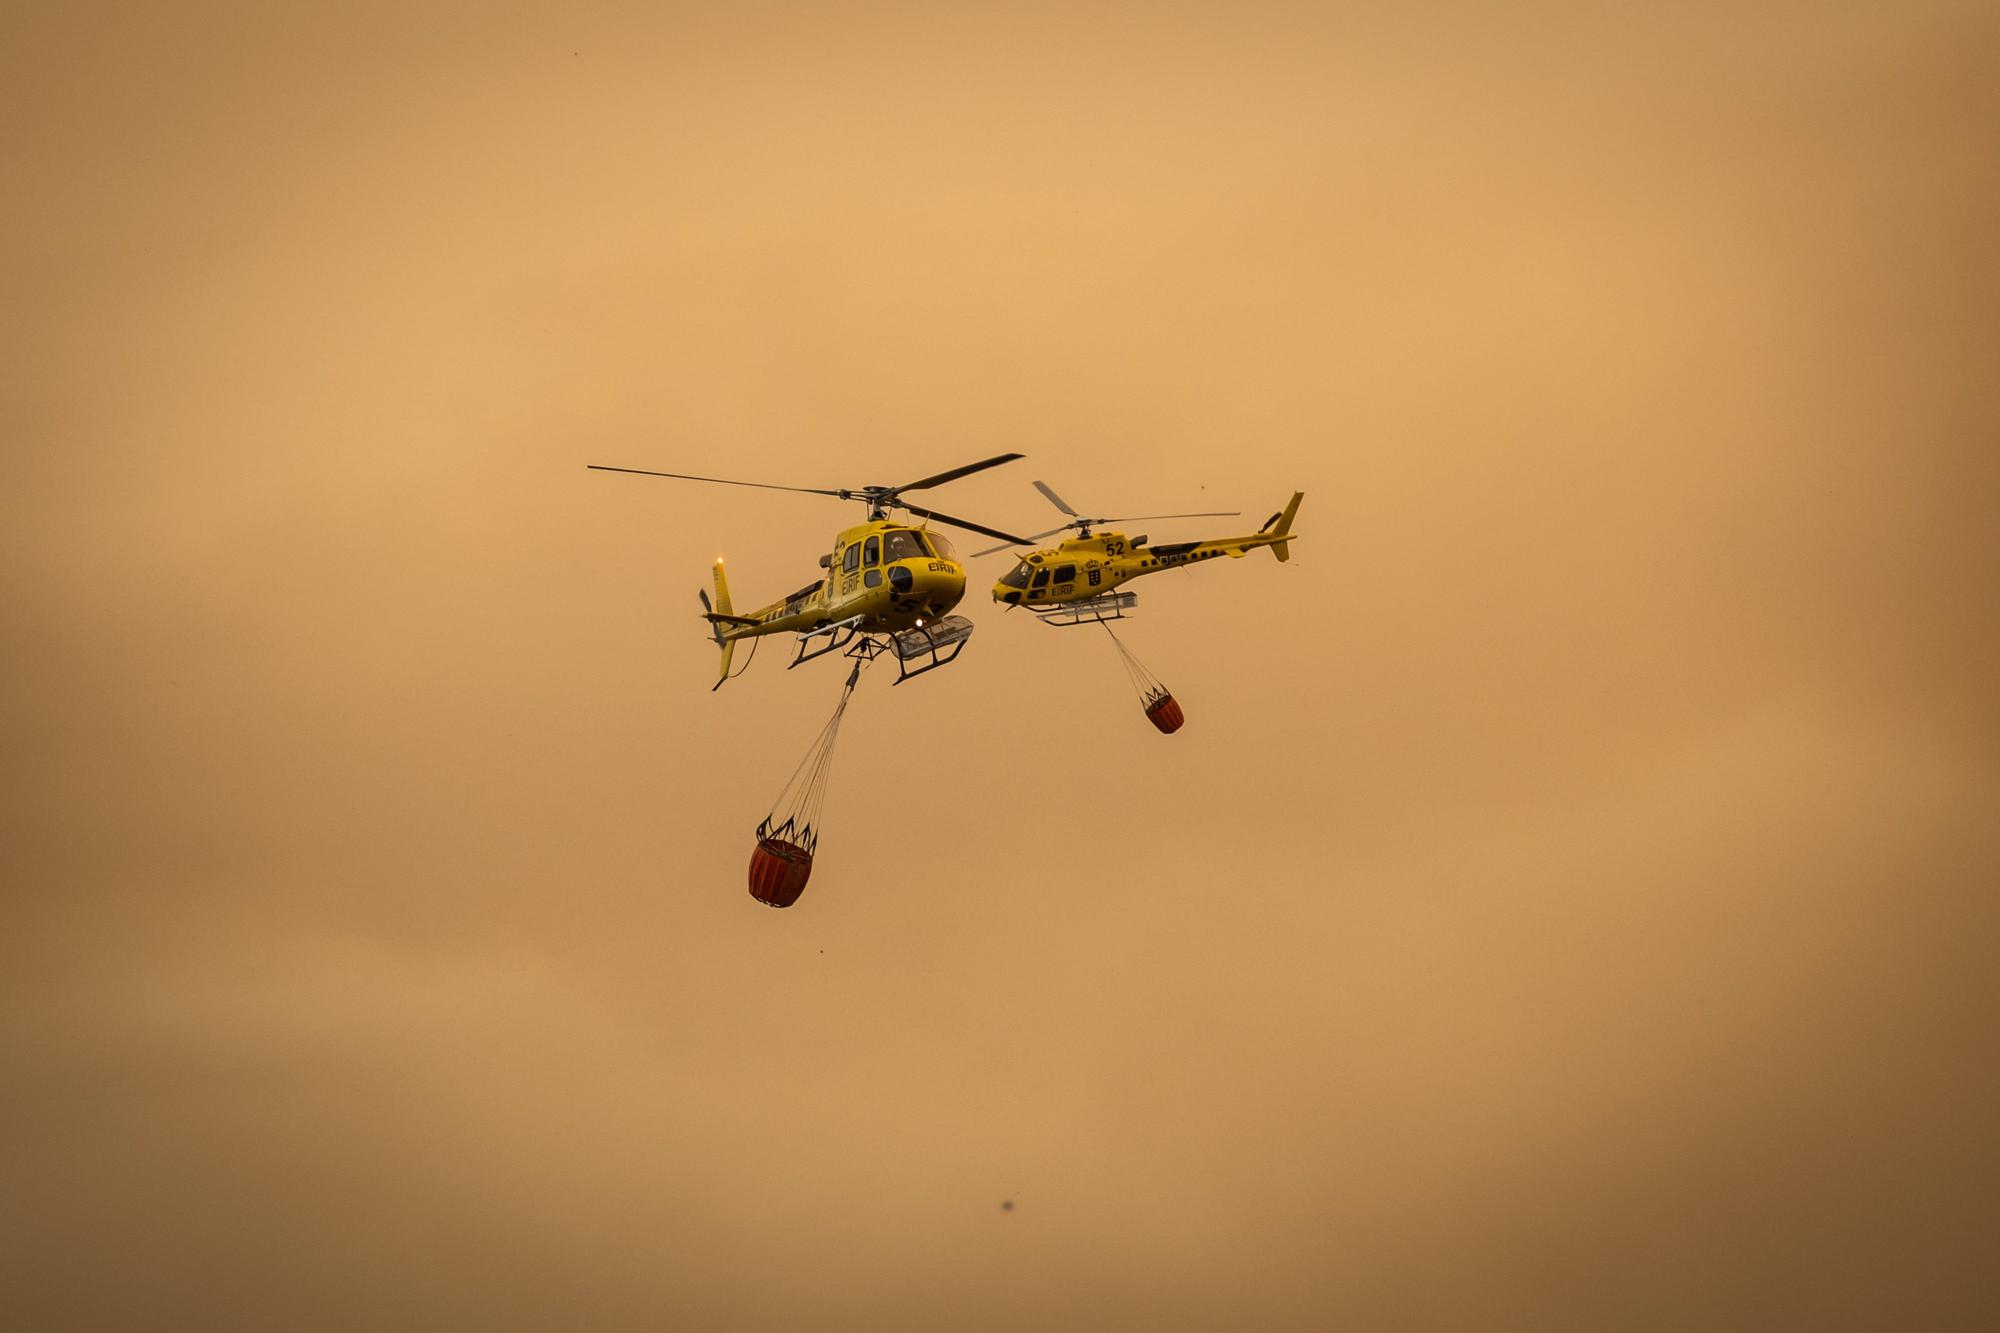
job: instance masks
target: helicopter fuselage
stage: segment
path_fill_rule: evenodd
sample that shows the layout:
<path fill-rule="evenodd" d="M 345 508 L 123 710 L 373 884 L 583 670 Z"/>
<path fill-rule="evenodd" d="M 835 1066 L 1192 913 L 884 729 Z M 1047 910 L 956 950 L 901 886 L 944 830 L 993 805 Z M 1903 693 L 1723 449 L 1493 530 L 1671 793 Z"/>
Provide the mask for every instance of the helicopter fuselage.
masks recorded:
<path fill-rule="evenodd" d="M 1290 526 L 1303 496 L 1299 494 L 1257 534 L 1150 546 L 1144 536 L 1130 540 L 1121 532 L 1103 531 L 1066 540 L 1054 549 L 1043 549 L 1019 556 L 1014 567 L 992 587 L 994 601 L 1041 611 L 1103 595 L 1134 579 L 1168 569 L 1186 567 L 1222 557 L 1239 558 L 1260 547 L 1270 547 L 1280 561 L 1289 559 L 1289 541 L 1297 539 Z"/>
<path fill-rule="evenodd" d="M 848 621 L 865 634 L 895 633 L 945 616 L 963 598 L 966 576 L 940 533 L 889 520 L 876 520 L 840 532 L 830 554 L 822 558 L 825 576 L 786 597 L 750 612 L 733 613 L 727 605 L 718 562 L 718 590 L 725 602 L 708 615 L 721 642 L 787 632 L 800 633 Z"/>

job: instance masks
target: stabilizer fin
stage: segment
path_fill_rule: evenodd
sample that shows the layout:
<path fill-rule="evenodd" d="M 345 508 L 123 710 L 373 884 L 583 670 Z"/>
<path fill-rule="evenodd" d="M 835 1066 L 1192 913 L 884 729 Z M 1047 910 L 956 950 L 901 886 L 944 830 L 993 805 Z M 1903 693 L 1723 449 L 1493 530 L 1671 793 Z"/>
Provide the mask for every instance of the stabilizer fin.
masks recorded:
<path fill-rule="evenodd" d="M 702 594 L 702 600 L 711 631 L 720 649 L 720 667 L 718 680 L 711 690 L 717 689 L 730 678 L 734 641 L 724 638 L 724 623 L 742 623 L 743 618 L 734 616 L 722 559 L 718 558 L 713 568 L 715 591 L 715 606 L 710 609 L 707 594 Z"/>
<path fill-rule="evenodd" d="M 1277 560 L 1281 562 L 1288 561 L 1290 557 L 1288 537 L 1290 533 L 1292 524 L 1303 498 L 1303 492 L 1295 492 L 1287 506 L 1275 520 L 1276 525 L 1272 534 L 1278 539 L 1272 543 L 1271 548 Z"/>

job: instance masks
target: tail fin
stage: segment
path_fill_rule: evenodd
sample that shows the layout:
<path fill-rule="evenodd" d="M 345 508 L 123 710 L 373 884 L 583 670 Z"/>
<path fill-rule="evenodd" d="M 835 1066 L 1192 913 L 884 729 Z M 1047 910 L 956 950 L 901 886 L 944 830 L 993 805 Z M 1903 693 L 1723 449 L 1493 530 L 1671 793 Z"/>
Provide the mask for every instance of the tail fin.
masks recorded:
<path fill-rule="evenodd" d="M 729 679 L 735 642 L 725 638 L 724 621 L 716 616 L 727 617 L 732 615 L 733 609 L 725 577 L 723 560 L 719 557 L 714 566 L 715 602 L 709 621 L 713 635 L 721 653 L 719 677 L 713 689 L 717 689 Z M 704 592 L 702 600 L 707 609 L 708 598 Z"/>
<path fill-rule="evenodd" d="M 719 556 L 713 568 L 713 574 L 715 589 L 715 611 L 725 617 L 734 613 L 727 585 L 723 561 Z"/>
<path fill-rule="evenodd" d="M 1284 562 L 1290 558 L 1288 537 L 1292 524 L 1303 498 L 1303 492 L 1295 492 L 1287 506 L 1274 520 L 1275 527 L 1272 531 L 1277 540 L 1272 543 L 1271 547 L 1277 560 Z"/>

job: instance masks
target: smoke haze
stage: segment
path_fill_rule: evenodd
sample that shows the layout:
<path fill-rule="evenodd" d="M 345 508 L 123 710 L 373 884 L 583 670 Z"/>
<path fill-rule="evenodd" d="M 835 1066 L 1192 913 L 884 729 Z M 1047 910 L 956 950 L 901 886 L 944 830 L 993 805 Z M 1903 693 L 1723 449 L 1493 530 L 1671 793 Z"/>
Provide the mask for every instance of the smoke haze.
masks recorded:
<path fill-rule="evenodd" d="M 1608 1329 L 1981 1328 L 1993 1317 L 1995 1238 L 1996 488 L 2000 475 L 2000 17 L 1989 3 L 1598 6 L 1594 5 L 490 6 L 24 5 L 0 81 L 5 748 L 4 1287 L 25 1328 Z M 935 493 L 944 510 L 1019 531 L 1056 522 L 1033 477 L 1091 513 L 1242 509 L 1244 518 L 1150 525 L 1155 541 L 1249 530 L 1303 489 L 1295 554 L 1144 580 L 1125 641 L 1174 689 L 1190 720 L 1170 741 L 1148 728 L 1101 633 L 1027 624 L 985 600 L 1005 560 L 976 562 L 964 606 L 979 631 L 953 668 L 894 690 L 873 671 L 848 710 L 812 886 L 783 914 L 744 893 L 751 830 L 836 701 L 839 666 L 783 671 L 781 643 L 721 692 L 692 594 L 722 552 L 740 605 L 796 589 L 858 508 L 817 497 L 585 472 L 593 462 L 822 488 L 893 483 L 1015 448 L 1029 457 Z"/>

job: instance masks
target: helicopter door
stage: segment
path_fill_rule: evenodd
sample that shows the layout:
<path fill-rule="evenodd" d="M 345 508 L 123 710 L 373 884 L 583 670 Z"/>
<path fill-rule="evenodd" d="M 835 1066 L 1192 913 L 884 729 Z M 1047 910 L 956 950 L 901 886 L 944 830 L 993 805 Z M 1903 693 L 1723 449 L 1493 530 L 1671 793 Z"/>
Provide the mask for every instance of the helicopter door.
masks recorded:
<path fill-rule="evenodd" d="M 880 568 L 880 542 L 877 537 L 871 536 L 866 539 L 861 560 L 864 568 L 863 582 L 866 587 L 872 588 L 880 586 L 884 577 Z"/>
<path fill-rule="evenodd" d="M 844 545 L 838 552 L 839 575 L 837 579 L 829 577 L 829 596 L 837 601 L 844 601 L 859 590 L 859 567 L 861 548 L 858 543 Z"/>

